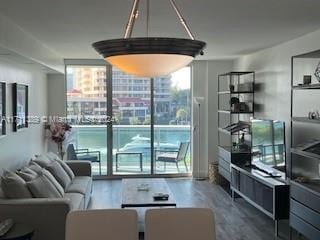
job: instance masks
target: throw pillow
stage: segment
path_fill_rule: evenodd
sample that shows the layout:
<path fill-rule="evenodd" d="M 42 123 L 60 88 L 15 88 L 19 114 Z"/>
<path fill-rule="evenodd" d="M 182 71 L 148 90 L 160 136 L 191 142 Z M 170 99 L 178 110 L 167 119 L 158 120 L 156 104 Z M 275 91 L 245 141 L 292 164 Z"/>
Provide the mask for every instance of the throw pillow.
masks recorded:
<path fill-rule="evenodd" d="M 51 183 L 55 186 L 56 190 L 60 193 L 61 196 L 64 196 L 65 193 L 63 188 L 60 184 L 55 178 L 48 170 L 44 169 L 42 171 L 43 175 L 49 179 Z"/>
<path fill-rule="evenodd" d="M 56 188 L 47 177 L 43 174 L 41 174 L 35 179 L 29 182 L 27 182 L 27 185 L 30 191 L 34 197 L 39 198 L 59 198 L 63 197 Z"/>
<path fill-rule="evenodd" d="M 75 175 L 73 171 L 64 161 L 56 159 L 56 160 L 62 167 L 66 172 L 71 179 L 72 181 L 75 177 Z"/>
<path fill-rule="evenodd" d="M 46 168 L 56 179 L 61 185 L 64 189 L 65 191 L 68 186 L 69 186 L 71 182 L 71 178 L 69 176 L 62 167 L 57 161 L 53 161 L 54 162 L 50 162 L 52 163 L 46 167 Z"/>
<path fill-rule="evenodd" d="M 46 156 L 44 155 L 36 155 L 34 160 L 32 161 L 36 163 L 43 168 L 45 168 L 52 163 L 52 160 Z"/>
<path fill-rule="evenodd" d="M 39 174 L 43 173 L 42 172 L 42 170 L 43 168 L 35 162 L 33 161 L 31 161 L 28 167 L 30 167 L 28 168 Z"/>
<path fill-rule="evenodd" d="M 26 181 L 27 182 L 32 180 L 36 178 L 37 178 L 38 175 L 39 174 L 28 167 L 24 167 L 20 170 L 15 172 L 17 173 L 16 174 Z"/>
<path fill-rule="evenodd" d="M 63 168 L 72 180 L 75 176 L 71 168 L 62 160 L 61 159 L 59 156 L 52 152 L 48 152 L 47 155 L 47 156 L 50 160 L 59 162 L 59 163 Z"/>
<path fill-rule="evenodd" d="M 2 190 L 6 198 L 14 199 L 27 198 L 32 198 L 32 195 L 28 189 L 26 185 L 26 182 L 19 176 L 16 173 L 8 171 L 4 171 L 4 172 L 1 178 L 1 184 Z"/>

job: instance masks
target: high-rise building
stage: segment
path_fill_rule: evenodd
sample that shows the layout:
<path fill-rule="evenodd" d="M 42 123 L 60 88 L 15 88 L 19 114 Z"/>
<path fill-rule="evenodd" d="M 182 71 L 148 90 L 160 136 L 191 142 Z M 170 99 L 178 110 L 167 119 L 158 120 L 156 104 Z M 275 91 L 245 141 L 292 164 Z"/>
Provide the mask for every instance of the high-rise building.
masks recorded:
<path fill-rule="evenodd" d="M 79 68 L 75 68 L 71 75 L 68 76 L 68 83 L 72 83 L 72 88 L 67 86 L 68 103 L 67 110 L 69 115 L 80 115 L 93 116 L 106 115 L 106 100 L 107 90 L 106 71 L 105 67 L 83 67 Z M 113 104 L 114 110 L 120 117 L 123 121 L 128 122 L 131 117 L 138 117 L 142 123 L 150 113 L 151 87 L 150 79 L 132 76 L 123 73 L 117 69 L 113 69 L 112 76 Z M 154 92 L 155 112 L 158 117 L 168 117 L 170 114 L 170 109 L 171 97 L 170 93 L 171 81 L 171 76 L 166 77 L 156 78 L 154 82 Z"/>

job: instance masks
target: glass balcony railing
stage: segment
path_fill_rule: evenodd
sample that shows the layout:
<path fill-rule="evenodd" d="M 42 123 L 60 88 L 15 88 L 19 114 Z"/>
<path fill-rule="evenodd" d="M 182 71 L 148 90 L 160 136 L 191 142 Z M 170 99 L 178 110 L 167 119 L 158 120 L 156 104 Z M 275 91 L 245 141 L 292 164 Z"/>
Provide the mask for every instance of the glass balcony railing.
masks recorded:
<path fill-rule="evenodd" d="M 150 174 L 151 170 L 151 149 L 150 126 L 138 125 L 113 125 L 113 147 L 112 151 L 113 155 L 113 174 Z M 80 125 L 74 125 L 70 141 L 79 149 L 87 148 L 91 151 L 100 151 L 101 155 L 101 165 L 102 175 L 106 175 L 107 171 L 107 127 L 104 125 L 100 126 Z M 179 150 L 180 143 L 185 142 L 190 142 L 190 134 L 191 130 L 190 125 L 156 125 L 154 128 L 154 149 L 159 152 L 159 151 L 170 152 Z M 189 171 L 191 163 L 190 158 L 190 150 L 189 148 L 185 158 L 187 167 L 183 161 L 178 163 L 178 165 L 169 163 L 157 162 L 154 169 L 155 173 L 161 174 L 174 173 L 185 173 Z M 99 165 L 94 163 L 93 164 L 93 174 L 99 174 Z M 115 157 L 117 153 L 119 153 L 118 168 L 116 168 Z M 140 164 L 140 154 L 141 152 L 142 170 Z M 138 153 L 131 155 L 122 153 Z"/>

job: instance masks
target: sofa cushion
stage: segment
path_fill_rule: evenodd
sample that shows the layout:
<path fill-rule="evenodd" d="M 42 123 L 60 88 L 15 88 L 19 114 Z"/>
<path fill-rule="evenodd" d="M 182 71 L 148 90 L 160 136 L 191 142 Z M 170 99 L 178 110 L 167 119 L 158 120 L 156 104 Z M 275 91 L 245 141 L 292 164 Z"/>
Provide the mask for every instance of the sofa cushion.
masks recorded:
<path fill-rule="evenodd" d="M 36 178 L 37 178 L 38 175 L 39 174 L 28 167 L 24 167 L 18 171 L 16 171 L 17 176 L 18 175 L 27 182 L 32 180 Z"/>
<path fill-rule="evenodd" d="M 92 178 L 87 176 L 76 176 L 73 180 L 69 187 L 66 189 L 66 193 L 79 193 L 83 194 L 85 202 L 85 206 L 88 206 L 90 200 L 92 188 Z"/>
<path fill-rule="evenodd" d="M 56 155 L 56 154 L 50 152 L 45 155 L 37 155 L 35 160 L 33 161 L 35 162 L 41 166 L 41 167 L 46 168 L 54 162 L 58 162 L 66 173 L 67 173 L 71 180 L 75 177 L 75 176 L 71 168 Z"/>
<path fill-rule="evenodd" d="M 67 188 L 71 183 L 71 179 L 67 173 L 65 171 L 61 165 L 56 161 L 52 161 L 51 164 L 46 167 L 46 168 L 56 179 L 61 185 L 64 189 L 65 191 Z"/>
<path fill-rule="evenodd" d="M 27 185 L 30 191 L 34 197 L 39 198 L 62 198 L 63 196 L 57 189 L 54 185 L 45 174 L 46 173 L 44 173 L 40 175 L 39 174 L 37 178 L 31 181 L 27 182 Z"/>
<path fill-rule="evenodd" d="M 24 179 L 23 179 L 15 173 L 14 172 L 4 171 L 4 172 L 1 178 L 1 186 L 4 194 L 6 198 L 14 199 L 27 198 L 32 198 L 32 195 L 28 188 Z"/>
<path fill-rule="evenodd" d="M 84 196 L 82 194 L 78 193 L 65 193 L 64 198 L 66 198 L 70 200 L 71 207 L 71 211 L 76 210 L 84 210 L 85 208 L 85 203 Z"/>
<path fill-rule="evenodd" d="M 71 179 L 72 181 L 75 177 L 75 175 L 72 170 L 64 161 L 57 159 L 56 160 L 62 167 L 66 172 Z"/>
<path fill-rule="evenodd" d="M 35 172 L 39 174 L 41 173 L 43 168 L 38 164 L 36 163 L 37 162 L 31 161 L 28 167 L 29 168 Z"/>
<path fill-rule="evenodd" d="M 76 177 L 75 177 L 71 184 L 70 184 L 66 190 L 66 192 L 71 192 L 76 193 L 87 194 L 89 189 L 90 189 L 89 193 L 91 190 L 92 179 L 91 177 L 83 176 L 78 176 Z"/>
<path fill-rule="evenodd" d="M 72 180 L 75 176 L 71 168 L 63 161 L 61 159 L 58 155 L 52 152 L 48 152 L 47 155 L 47 156 L 50 160 L 59 162 L 59 163 L 67 173 Z"/>
<path fill-rule="evenodd" d="M 52 163 L 52 160 L 45 155 L 36 155 L 34 160 L 32 161 L 34 162 L 41 166 L 43 168 L 45 168 Z"/>
<path fill-rule="evenodd" d="M 47 170 L 45 169 L 42 170 L 44 176 L 46 176 L 55 187 L 58 192 L 59 192 L 62 197 L 64 194 L 65 193 L 63 188 L 53 175 Z"/>

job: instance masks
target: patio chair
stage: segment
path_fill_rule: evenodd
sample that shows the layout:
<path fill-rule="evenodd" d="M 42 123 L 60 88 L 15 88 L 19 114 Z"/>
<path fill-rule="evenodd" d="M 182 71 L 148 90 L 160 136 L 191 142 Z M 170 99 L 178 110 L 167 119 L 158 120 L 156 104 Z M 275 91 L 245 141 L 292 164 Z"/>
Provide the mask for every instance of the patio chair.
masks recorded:
<path fill-rule="evenodd" d="M 73 144 L 69 144 L 67 148 L 67 159 L 70 160 L 80 160 L 89 161 L 93 163 L 99 163 L 99 172 L 101 176 L 101 152 L 99 151 L 88 151 L 90 150 L 86 148 L 82 149 L 75 149 Z"/>
<path fill-rule="evenodd" d="M 138 219 L 136 210 L 120 209 L 100 209 L 96 210 L 74 211 L 69 213 L 66 220 L 66 229 L 65 240 L 87 240 L 91 239 L 98 240 L 138 240 L 139 233 L 138 232 Z"/>
<path fill-rule="evenodd" d="M 172 150 L 155 150 L 155 161 L 158 162 L 163 162 L 165 167 L 166 167 L 166 163 L 175 163 L 178 170 L 179 172 L 179 167 L 178 163 L 181 161 L 183 161 L 185 165 L 186 170 L 188 173 L 188 169 L 186 161 L 186 157 L 190 143 L 188 142 L 183 142 L 181 143 L 180 144 L 179 149 L 174 151 Z"/>
<path fill-rule="evenodd" d="M 196 240 L 216 240 L 215 223 L 214 214 L 212 210 L 208 208 L 170 208 L 166 209 L 151 209 L 146 211 L 145 220 L 145 239 L 148 240 Z"/>

